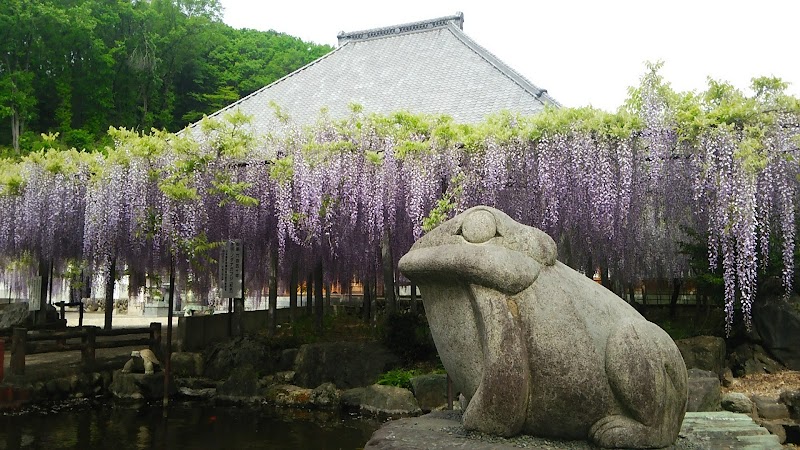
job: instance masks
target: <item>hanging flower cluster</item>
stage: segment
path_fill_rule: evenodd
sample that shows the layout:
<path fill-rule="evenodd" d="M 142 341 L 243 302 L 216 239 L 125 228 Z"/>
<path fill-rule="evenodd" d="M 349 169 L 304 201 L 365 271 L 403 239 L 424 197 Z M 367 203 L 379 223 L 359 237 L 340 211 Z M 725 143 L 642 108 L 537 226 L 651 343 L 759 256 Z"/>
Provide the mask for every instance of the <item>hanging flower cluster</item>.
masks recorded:
<path fill-rule="evenodd" d="M 90 261 L 98 273 L 124 265 L 132 273 L 144 274 L 162 272 L 172 261 L 193 290 L 205 293 L 214 286 L 216 246 L 227 239 L 241 239 L 245 246 L 246 286 L 258 296 L 269 282 L 270 255 L 278 254 L 280 280 L 287 280 L 293 267 L 304 274 L 322 261 L 328 280 L 374 279 L 380 265 L 381 241 L 388 241 L 396 262 L 427 229 L 471 206 L 483 203 L 503 210 L 518 221 L 541 228 L 558 242 L 561 260 L 589 274 L 601 267 L 624 287 L 648 278 L 682 278 L 690 275 L 687 257 L 680 250 L 688 229 L 708 238 L 709 267 L 722 270 L 728 324 L 733 323 L 738 300 L 748 325 L 759 276 L 775 251 L 780 255 L 780 277 L 787 293 L 792 289 L 798 212 L 800 111 L 797 101 L 772 88 L 769 98 L 747 98 L 721 83 L 713 84 L 705 96 L 672 93 L 654 71 L 646 75 L 624 109 L 613 115 L 588 108 L 549 110 L 531 118 L 502 113 L 476 126 L 458 125 L 445 117 L 416 116 L 403 112 L 385 116 L 367 116 L 355 107 L 351 116 L 338 122 L 324 116 L 309 129 L 286 124 L 281 134 L 259 138 L 252 134 L 248 118 L 236 113 L 222 122 L 208 119 L 178 135 L 112 130 L 115 146 L 104 155 L 53 151 L 33 155 L 17 163 L 3 162 L 0 228 L 0 261 L 8 268 L 14 258 L 26 253 L 61 264 L 74 259 Z"/>

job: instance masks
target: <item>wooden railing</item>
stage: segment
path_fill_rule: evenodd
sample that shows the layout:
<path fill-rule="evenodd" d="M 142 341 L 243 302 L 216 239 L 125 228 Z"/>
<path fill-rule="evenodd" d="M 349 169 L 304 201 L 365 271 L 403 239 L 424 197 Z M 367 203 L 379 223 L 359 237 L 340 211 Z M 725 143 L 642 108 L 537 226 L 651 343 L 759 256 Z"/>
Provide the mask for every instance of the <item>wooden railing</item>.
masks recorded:
<path fill-rule="evenodd" d="M 72 351 L 81 350 L 81 362 L 84 370 L 92 370 L 95 366 L 95 350 L 101 348 L 113 348 L 138 345 L 148 346 L 152 351 L 157 352 L 161 344 L 161 322 L 152 322 L 148 328 L 126 328 L 107 330 L 103 330 L 95 326 L 87 326 L 68 329 L 64 331 L 31 331 L 25 328 L 14 328 L 10 334 L 11 348 L 10 371 L 11 375 L 24 375 L 26 355 L 55 352 Z M 132 338 L 126 339 L 98 340 L 97 337 L 114 337 L 147 334 L 149 337 Z M 67 342 L 71 339 L 80 339 L 80 342 Z M 9 339 L 0 335 L 0 339 Z"/>
<path fill-rule="evenodd" d="M 78 307 L 79 317 L 78 325 L 79 327 L 83 326 L 84 310 L 84 303 L 80 301 L 78 302 L 68 302 L 60 301 L 52 304 L 59 307 L 60 317 L 61 320 L 65 320 L 65 307 Z"/>

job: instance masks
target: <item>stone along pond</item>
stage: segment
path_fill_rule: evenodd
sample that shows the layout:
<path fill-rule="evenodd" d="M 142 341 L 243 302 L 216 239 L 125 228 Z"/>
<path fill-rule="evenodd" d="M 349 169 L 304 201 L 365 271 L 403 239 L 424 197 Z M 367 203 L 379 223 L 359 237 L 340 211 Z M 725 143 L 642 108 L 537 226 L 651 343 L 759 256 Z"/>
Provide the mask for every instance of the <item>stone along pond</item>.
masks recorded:
<path fill-rule="evenodd" d="M 168 418 L 164 418 L 160 403 L 132 405 L 116 404 L 83 400 L 56 407 L 37 407 L 23 412 L 7 413 L 0 416 L 0 449 L 14 450 L 19 449 L 141 450 L 148 449 L 309 449 L 333 450 L 361 449 L 380 425 L 379 421 L 363 419 L 343 413 L 280 409 L 265 406 L 257 408 L 205 404 L 194 402 L 176 402 L 169 407 Z"/>

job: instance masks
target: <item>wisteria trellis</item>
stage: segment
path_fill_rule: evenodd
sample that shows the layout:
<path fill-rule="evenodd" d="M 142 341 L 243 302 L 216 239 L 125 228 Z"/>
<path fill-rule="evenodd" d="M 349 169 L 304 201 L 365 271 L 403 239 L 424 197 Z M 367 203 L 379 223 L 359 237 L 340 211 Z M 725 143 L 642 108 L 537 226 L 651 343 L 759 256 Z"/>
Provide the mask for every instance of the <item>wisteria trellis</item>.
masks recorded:
<path fill-rule="evenodd" d="M 423 233 L 423 220 L 445 194 L 454 196 L 452 214 L 476 204 L 489 204 L 549 233 L 560 244 L 561 258 L 579 269 L 607 268 L 622 284 L 655 277 L 674 278 L 688 275 L 687 257 L 678 251 L 687 227 L 708 236 L 709 265 L 722 270 L 729 327 L 738 299 L 748 325 L 759 276 L 769 258 L 769 245 L 778 245 L 782 259 L 782 281 L 787 293 L 793 287 L 800 167 L 798 108 L 764 110 L 770 120 L 758 120 L 760 135 L 755 159 L 740 152 L 754 135 L 739 123 L 721 121 L 693 128 L 686 125 L 654 76 L 645 76 L 639 91 L 641 102 L 631 118 L 592 111 L 547 111 L 542 117 L 573 118 L 550 126 L 540 117 L 494 120 L 495 127 L 454 125 L 440 118 L 419 117 L 409 126 L 408 113 L 379 117 L 356 113 L 342 122 L 324 118 L 308 130 L 288 127 L 283 135 L 256 139 L 241 115 L 173 135 L 161 132 L 146 134 L 115 130 L 116 146 L 105 155 L 50 150 L 3 166 L 0 225 L 0 252 L 4 265 L 26 252 L 62 265 L 72 259 L 89 260 L 101 274 L 113 257 L 132 271 L 151 273 L 165 270 L 173 254 L 183 280 L 191 280 L 193 290 L 205 292 L 212 287 L 215 270 L 208 258 L 212 243 L 236 237 L 246 243 L 247 288 L 258 295 L 267 285 L 269 256 L 275 250 L 280 256 L 279 278 L 287 281 L 293 264 L 307 271 L 322 260 L 328 281 L 375 277 L 379 268 L 381 239 L 388 231 L 395 260 Z M 608 125 L 616 120 L 634 124 L 625 132 Z"/>

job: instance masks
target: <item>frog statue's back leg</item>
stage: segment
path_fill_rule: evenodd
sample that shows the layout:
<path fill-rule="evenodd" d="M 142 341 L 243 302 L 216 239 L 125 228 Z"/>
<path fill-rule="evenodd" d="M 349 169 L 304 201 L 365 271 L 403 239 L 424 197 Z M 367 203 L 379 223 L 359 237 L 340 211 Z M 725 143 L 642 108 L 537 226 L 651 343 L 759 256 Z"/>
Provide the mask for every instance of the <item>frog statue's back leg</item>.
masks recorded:
<path fill-rule="evenodd" d="M 618 403 L 618 410 L 596 422 L 590 429 L 590 438 L 602 447 L 617 448 L 660 448 L 672 444 L 677 438 L 686 409 L 687 372 L 682 357 L 669 335 L 656 325 L 639 318 L 631 318 L 621 322 L 608 338 L 605 363 L 607 376 Z"/>

